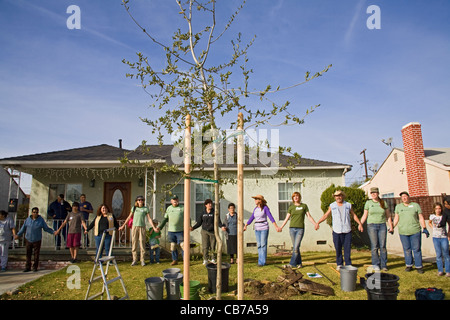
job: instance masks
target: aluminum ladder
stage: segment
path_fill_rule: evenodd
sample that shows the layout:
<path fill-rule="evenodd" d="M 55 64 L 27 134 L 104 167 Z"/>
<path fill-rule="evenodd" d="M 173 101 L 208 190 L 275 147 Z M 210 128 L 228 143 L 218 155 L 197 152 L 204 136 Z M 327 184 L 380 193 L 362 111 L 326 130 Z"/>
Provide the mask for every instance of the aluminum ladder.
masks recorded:
<path fill-rule="evenodd" d="M 108 301 L 109 300 L 113 300 L 110 294 L 108 285 L 116 281 L 120 281 L 124 291 L 125 295 L 117 300 L 122 300 L 129 299 L 128 293 L 125 286 L 124 282 L 119 271 L 115 257 L 111 255 L 116 233 L 116 228 L 112 228 L 104 231 L 102 235 L 101 241 L 95 259 L 94 263 L 94 267 L 89 281 L 89 285 L 86 294 L 85 300 L 91 300 L 95 299 L 100 296 L 103 301 L 103 295 L 106 291 Z M 106 234 L 111 231 L 113 232 L 110 249 L 107 257 L 98 258 L 103 250 L 104 241 Z M 103 283 L 102 291 L 96 294 L 89 296 L 91 285 L 95 282 L 100 280 L 104 281 Z M 115 268 L 117 273 L 117 277 L 109 280 L 107 279 L 109 267 L 112 262 Z M 95 275 L 98 268 L 101 274 L 95 278 Z"/>

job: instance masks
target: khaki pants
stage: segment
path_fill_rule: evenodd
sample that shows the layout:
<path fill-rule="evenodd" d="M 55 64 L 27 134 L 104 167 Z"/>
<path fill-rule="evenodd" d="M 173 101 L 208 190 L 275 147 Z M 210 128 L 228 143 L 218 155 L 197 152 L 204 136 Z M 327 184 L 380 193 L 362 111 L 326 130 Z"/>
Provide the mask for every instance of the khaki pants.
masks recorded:
<path fill-rule="evenodd" d="M 137 261 L 137 246 L 139 242 L 140 250 L 140 262 L 144 262 L 145 259 L 146 233 L 145 227 L 136 226 L 132 226 L 132 255 L 133 261 Z"/>
<path fill-rule="evenodd" d="M 203 259 L 207 261 L 210 257 L 214 258 L 214 253 L 216 245 L 216 240 L 214 232 L 210 232 L 203 229 L 201 231 L 202 243 Z M 210 255 L 209 254 L 209 250 L 210 252 L 211 250 Z"/>

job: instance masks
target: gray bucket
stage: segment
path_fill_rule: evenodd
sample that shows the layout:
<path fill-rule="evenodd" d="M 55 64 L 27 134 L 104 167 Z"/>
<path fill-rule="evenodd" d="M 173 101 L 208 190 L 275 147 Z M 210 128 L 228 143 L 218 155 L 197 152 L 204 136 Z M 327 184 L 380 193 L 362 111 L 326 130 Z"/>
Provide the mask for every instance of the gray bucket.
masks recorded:
<path fill-rule="evenodd" d="M 167 274 L 177 274 L 181 272 L 181 269 L 177 268 L 169 268 L 167 269 L 166 269 L 162 271 L 163 275 L 164 278 Z"/>
<path fill-rule="evenodd" d="M 183 275 L 180 273 L 169 274 L 171 273 L 164 275 L 164 277 L 166 285 L 166 292 L 167 296 L 166 299 L 169 300 L 181 300 L 180 285 L 183 281 Z"/>
<path fill-rule="evenodd" d="M 145 280 L 147 295 L 147 300 L 163 300 L 163 298 L 164 278 L 160 277 L 152 277 L 145 279 Z"/>
<path fill-rule="evenodd" d="M 355 291 L 356 287 L 357 279 L 357 273 L 358 269 L 356 267 L 350 266 L 344 266 L 340 267 L 340 272 L 341 290 L 344 291 Z"/>

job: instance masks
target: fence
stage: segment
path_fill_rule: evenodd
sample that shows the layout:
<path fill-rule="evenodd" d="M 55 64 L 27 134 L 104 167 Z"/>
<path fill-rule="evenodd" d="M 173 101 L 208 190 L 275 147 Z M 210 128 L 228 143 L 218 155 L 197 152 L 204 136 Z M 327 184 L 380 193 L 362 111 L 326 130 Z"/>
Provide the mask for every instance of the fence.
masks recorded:
<path fill-rule="evenodd" d="M 425 220 L 428 220 L 430 215 L 433 213 L 433 207 L 434 203 L 438 202 L 442 204 L 447 194 L 441 194 L 443 195 L 428 196 L 410 197 L 410 201 L 418 203 L 420 206 Z M 395 207 L 398 204 L 402 202 L 400 197 L 396 197 L 394 198 L 382 198 L 385 200 L 392 215 L 394 215 Z"/>
<path fill-rule="evenodd" d="M 113 247 L 120 248 L 131 248 L 131 234 L 130 229 L 127 225 L 123 230 L 117 230 L 116 239 Z M 85 236 L 83 226 L 81 232 L 82 236 L 81 245 L 82 248 L 95 249 L 94 231 L 92 228 Z M 42 237 L 41 248 L 56 249 L 56 236 L 50 234 L 44 231 L 43 230 Z M 15 240 L 14 247 L 21 247 L 25 246 L 25 240 L 24 236 L 20 236 L 18 240 Z M 46 221 L 48 226 L 53 229 L 54 222 L 59 227 L 64 220 L 59 220 L 56 219 L 52 220 Z M 59 235 L 61 238 L 61 246 L 65 246 L 65 242 L 64 239 L 67 239 L 68 225 L 66 224 L 65 229 L 66 234 L 64 236 L 61 231 Z M 18 232 L 24 224 L 25 219 L 16 219 L 16 231 Z M 118 220 L 119 226 L 122 226 L 125 220 Z"/>

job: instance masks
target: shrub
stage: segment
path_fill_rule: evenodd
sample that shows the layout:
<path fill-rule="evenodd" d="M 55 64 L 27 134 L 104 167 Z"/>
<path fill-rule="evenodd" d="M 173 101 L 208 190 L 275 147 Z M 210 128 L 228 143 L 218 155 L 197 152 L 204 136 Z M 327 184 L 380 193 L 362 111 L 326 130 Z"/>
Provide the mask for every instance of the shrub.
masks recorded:
<path fill-rule="evenodd" d="M 364 212 L 364 207 L 365 203 L 368 199 L 364 191 L 364 190 L 358 188 L 338 186 L 336 187 L 333 183 L 331 186 L 324 190 L 320 198 L 321 202 L 321 208 L 324 213 L 327 211 L 331 203 L 333 203 L 335 200 L 333 195 L 336 190 L 340 190 L 344 192 L 346 196 L 344 200 L 345 201 L 352 204 L 352 208 L 360 220 Z M 352 235 L 355 237 L 360 238 L 360 234 L 358 231 L 356 222 L 352 218 Z M 332 219 L 331 214 L 327 219 L 327 223 L 332 227 Z"/>

